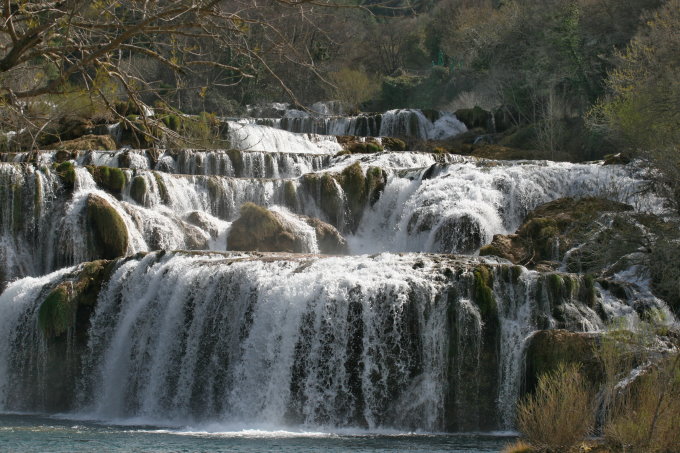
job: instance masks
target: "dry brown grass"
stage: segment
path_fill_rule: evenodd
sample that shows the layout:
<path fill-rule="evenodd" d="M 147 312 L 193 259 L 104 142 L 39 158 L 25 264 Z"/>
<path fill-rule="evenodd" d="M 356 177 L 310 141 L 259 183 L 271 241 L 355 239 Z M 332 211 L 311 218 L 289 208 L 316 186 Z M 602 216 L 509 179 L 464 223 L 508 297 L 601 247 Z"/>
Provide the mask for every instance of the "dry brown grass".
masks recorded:
<path fill-rule="evenodd" d="M 577 366 L 573 365 L 567 366 L 561 365 L 554 371 L 540 376 L 535 394 L 527 397 L 518 405 L 517 414 L 517 421 L 518 427 L 523 436 L 530 445 L 541 451 L 554 452 L 567 452 L 572 450 L 592 431 L 594 423 L 593 398 L 592 390 L 588 387 Z"/>
<path fill-rule="evenodd" d="M 534 447 L 527 443 L 521 440 L 519 440 L 509 445 L 504 448 L 501 453 L 533 453 L 536 451 Z"/>
<path fill-rule="evenodd" d="M 680 449 L 680 353 L 676 353 L 648 369 L 616 397 L 611 412 L 605 425 L 604 433 L 607 441 L 611 446 L 624 451 L 647 453 L 677 453 Z"/>

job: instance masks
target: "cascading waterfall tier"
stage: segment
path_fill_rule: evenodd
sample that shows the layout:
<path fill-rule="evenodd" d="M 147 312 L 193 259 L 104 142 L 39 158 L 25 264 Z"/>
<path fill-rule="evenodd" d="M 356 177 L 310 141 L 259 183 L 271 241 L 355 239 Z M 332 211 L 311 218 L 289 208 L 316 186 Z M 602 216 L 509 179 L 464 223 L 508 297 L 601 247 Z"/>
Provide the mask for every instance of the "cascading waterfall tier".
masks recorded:
<path fill-rule="evenodd" d="M 568 274 L 541 274 L 490 259 L 418 254 L 318 258 L 308 255 L 157 252 L 109 262 L 98 262 L 12 283 L 0 297 L 0 411 L 70 411 L 80 417 L 154 424 L 218 423 L 245 426 L 284 426 L 289 425 L 444 430 L 487 430 L 510 426 L 512 407 L 520 389 L 522 349 L 528 336 L 537 329 L 562 327 L 577 331 L 594 331 L 604 327 L 606 312 L 635 321 L 638 316 L 630 301 L 619 299 L 599 288 L 596 296 L 587 296 L 592 288 L 580 276 Z M 665 310 L 664 302 L 652 300 L 649 308 Z"/>
<path fill-rule="evenodd" d="M 138 170 L 153 170 L 176 174 L 234 177 L 247 178 L 294 178 L 306 173 L 322 170 L 329 165 L 332 156 L 327 154 L 297 153 L 276 153 L 257 151 L 219 150 L 197 150 L 191 149 L 158 151 L 154 150 L 143 150 L 123 149 L 115 151 L 87 151 L 68 153 L 78 165 L 105 166 Z M 63 153 L 59 154 L 55 151 L 29 152 L 0 154 L 0 161 L 15 163 L 34 163 L 38 165 L 51 165 L 57 162 L 58 157 L 64 157 Z"/>
<path fill-rule="evenodd" d="M 197 175 L 180 175 L 139 169 L 101 170 L 109 167 L 73 167 L 73 181 L 58 175 L 52 167 L 20 164 L 0 163 L 1 242 L 0 281 L 48 272 L 63 266 L 104 257 L 92 247 L 91 230 L 98 228 L 110 229 L 109 222 L 89 215 L 93 205 L 104 206 L 109 218 L 117 218 L 124 241 L 120 246 L 129 254 L 157 249 L 227 250 L 226 237 L 230 223 L 238 217 L 241 204 L 251 202 L 270 208 L 280 207 L 295 213 L 319 218 L 333 225 L 347 236 L 351 253 L 416 252 L 472 253 L 492 240 L 494 234 L 508 234 L 518 227 L 526 214 L 540 204 L 565 196 L 601 196 L 632 204 L 645 211 L 661 204 L 653 198 L 638 196 L 641 178 L 628 167 L 540 162 L 508 163 L 449 158 L 447 163 L 436 163 L 435 156 L 421 153 L 382 153 L 368 156 L 354 155 L 328 159 L 328 170 L 310 173 L 291 179 L 243 178 Z M 115 187 L 95 174 L 117 174 L 120 182 Z"/>

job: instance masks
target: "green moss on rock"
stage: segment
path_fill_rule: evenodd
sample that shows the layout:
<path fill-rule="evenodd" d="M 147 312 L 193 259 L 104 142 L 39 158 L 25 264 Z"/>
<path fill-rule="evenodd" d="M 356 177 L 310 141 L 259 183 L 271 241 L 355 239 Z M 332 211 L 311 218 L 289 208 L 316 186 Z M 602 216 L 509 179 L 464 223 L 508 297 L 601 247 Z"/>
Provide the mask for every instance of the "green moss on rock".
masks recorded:
<path fill-rule="evenodd" d="M 296 210 L 298 205 L 297 198 L 297 190 L 295 184 L 289 180 L 284 182 L 284 202 L 287 207 L 293 210 Z"/>
<path fill-rule="evenodd" d="M 38 313 L 38 324 L 45 335 L 49 338 L 59 337 L 74 327 L 77 335 L 81 338 L 85 336 L 89 325 L 89 317 L 98 297 L 100 291 L 114 269 L 115 262 L 104 260 L 98 260 L 81 265 L 74 273 L 51 290 L 41 304 Z"/>
<path fill-rule="evenodd" d="M 40 306 L 38 314 L 38 322 L 41 329 L 46 336 L 51 337 L 60 336 L 73 326 L 75 321 L 75 317 L 76 305 L 73 301 L 71 295 L 71 282 L 66 282 L 60 284 L 50 292 Z"/>
<path fill-rule="evenodd" d="M 91 193 L 88 197 L 86 205 L 86 219 L 88 230 L 90 248 L 96 257 L 110 259 L 126 255 L 128 247 L 128 233 L 127 228 L 122 218 L 110 204 L 104 199 Z"/>
<path fill-rule="evenodd" d="M 131 180 L 130 194 L 131 198 L 140 205 L 144 205 L 146 200 L 147 194 L 147 186 L 146 179 L 142 176 L 136 176 Z"/>
<path fill-rule="evenodd" d="M 496 320 L 498 316 L 497 306 L 493 291 L 493 275 L 488 267 L 482 265 L 473 270 L 473 286 L 472 295 L 473 301 L 478 305 L 483 320 Z"/>
<path fill-rule="evenodd" d="M 55 167 L 55 170 L 67 188 L 71 189 L 75 186 L 76 174 L 73 162 L 70 161 L 66 161 L 59 164 Z"/>
<path fill-rule="evenodd" d="M 345 168 L 340 175 L 340 184 L 345 194 L 347 205 L 351 213 L 353 226 L 357 225 L 361 214 L 366 203 L 367 197 L 366 177 L 359 163 L 355 163 Z"/>
<path fill-rule="evenodd" d="M 160 198 L 162 203 L 166 205 L 170 205 L 171 201 L 170 196 L 162 176 L 159 172 L 153 172 Z M 208 182 L 209 186 L 212 180 L 213 179 L 209 179 Z"/>
<path fill-rule="evenodd" d="M 597 229 L 594 224 L 604 213 L 617 213 L 629 211 L 632 207 L 618 202 L 597 198 L 584 198 L 580 199 L 562 198 L 540 206 L 530 213 L 514 235 L 496 235 L 491 243 L 480 250 L 480 255 L 496 255 L 507 259 L 516 264 L 535 266 L 542 262 L 561 261 L 567 251 L 586 240 L 593 230 Z"/>
<path fill-rule="evenodd" d="M 337 224 L 341 221 L 343 212 L 342 199 L 338 184 L 333 175 L 326 173 L 322 174 L 314 173 L 309 173 L 302 176 L 302 184 L 306 193 L 310 194 L 316 199 L 319 206 L 328 219 Z"/>
<path fill-rule="evenodd" d="M 103 166 L 88 166 L 88 170 L 97 184 L 104 189 L 115 194 L 120 194 L 124 188 L 127 181 L 127 178 L 124 171 L 119 168 Z"/>
<path fill-rule="evenodd" d="M 406 151 L 407 145 L 405 141 L 401 139 L 390 137 L 384 137 L 381 139 L 384 149 L 391 151 Z"/>

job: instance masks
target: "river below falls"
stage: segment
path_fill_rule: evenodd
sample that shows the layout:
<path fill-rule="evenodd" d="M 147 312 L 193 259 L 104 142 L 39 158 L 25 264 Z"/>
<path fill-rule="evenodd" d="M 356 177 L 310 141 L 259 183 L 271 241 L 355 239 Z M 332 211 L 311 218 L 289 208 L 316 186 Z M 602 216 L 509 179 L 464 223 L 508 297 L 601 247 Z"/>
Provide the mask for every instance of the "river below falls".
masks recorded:
<path fill-rule="evenodd" d="M 411 433 L 392 431 L 371 432 L 356 430 L 327 431 L 312 429 L 307 430 L 279 428 L 257 429 L 243 427 L 214 425 L 197 427 L 162 427 L 156 426 L 101 423 L 64 418 L 17 414 L 0 414 L 0 451 L 9 452 L 126 452 L 259 452 L 320 452 L 324 453 L 347 452 L 436 452 L 459 453 L 497 452 L 514 439 L 512 433 L 468 433 L 446 434 Z"/>

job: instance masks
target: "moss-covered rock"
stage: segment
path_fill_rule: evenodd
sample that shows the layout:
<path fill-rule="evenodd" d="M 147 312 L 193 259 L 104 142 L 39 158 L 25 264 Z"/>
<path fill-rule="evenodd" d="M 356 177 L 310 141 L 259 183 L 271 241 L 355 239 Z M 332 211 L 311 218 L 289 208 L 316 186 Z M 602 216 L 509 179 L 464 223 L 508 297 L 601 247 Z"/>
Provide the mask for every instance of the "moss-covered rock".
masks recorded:
<path fill-rule="evenodd" d="M 54 157 L 54 161 L 59 164 L 69 160 L 74 159 L 76 158 L 78 153 L 76 152 L 64 150 L 59 150 L 55 152 Z"/>
<path fill-rule="evenodd" d="M 349 224 L 350 229 L 354 230 L 358 225 L 363 209 L 366 204 L 368 196 L 368 188 L 366 182 L 367 180 L 363 170 L 358 162 L 355 163 L 345 168 L 339 176 L 339 182 L 345 194 L 346 203 L 350 213 Z"/>
<path fill-rule="evenodd" d="M 75 319 L 76 304 L 73 302 L 71 294 L 72 292 L 70 282 L 60 284 L 50 292 L 40 306 L 38 316 L 38 322 L 40 327 L 46 336 L 51 337 L 61 335 L 74 325 Z"/>
<path fill-rule="evenodd" d="M 162 203 L 166 205 L 170 205 L 171 201 L 169 193 L 162 176 L 159 172 L 153 172 L 154 178 L 156 182 L 158 193 Z M 207 180 L 209 189 L 215 189 L 215 187 L 210 185 L 212 181 L 214 184 L 214 177 Z M 214 195 L 211 191 L 211 195 L 213 195 L 213 199 L 219 195 L 216 192 Z M 217 189 L 221 189 L 218 185 Z"/>
<path fill-rule="evenodd" d="M 355 154 L 366 154 L 375 153 L 383 151 L 383 147 L 377 142 L 375 138 L 369 137 L 341 136 L 336 136 L 337 140 L 343 147 L 344 153 Z"/>
<path fill-rule="evenodd" d="M 583 243 L 597 227 L 594 223 L 605 213 L 620 213 L 632 210 L 631 206 L 610 200 L 589 197 L 580 199 L 564 198 L 553 201 L 540 206 L 530 213 L 514 235 L 495 235 L 491 244 L 481 248 L 480 255 L 495 255 L 509 260 L 516 264 L 535 266 L 541 262 L 562 261 L 566 252 L 578 244 Z"/>
<path fill-rule="evenodd" d="M 46 149 L 54 149 L 62 151 L 76 151 L 99 150 L 116 150 L 117 148 L 116 143 L 110 135 L 86 135 L 76 139 L 68 140 L 56 143 L 46 147 Z"/>
<path fill-rule="evenodd" d="M 195 226 L 208 233 L 211 237 L 216 238 L 219 232 L 219 227 L 217 223 L 211 218 L 206 214 L 200 211 L 192 211 L 184 217 L 184 220 L 190 224 Z"/>
<path fill-rule="evenodd" d="M 128 248 L 128 233 L 127 228 L 122 218 L 114 208 L 105 199 L 91 193 L 86 200 L 86 222 L 88 234 L 88 241 L 89 247 L 93 255 L 100 258 L 111 259 L 126 255 Z"/>
<path fill-rule="evenodd" d="M 99 186 L 108 191 L 117 195 L 121 193 L 125 186 L 127 179 L 125 172 L 119 168 L 103 166 L 88 166 L 87 168 L 94 180 Z"/>
<path fill-rule="evenodd" d="M 488 267 L 482 265 L 473 270 L 473 277 L 472 298 L 479 308 L 482 319 L 489 324 L 496 325 L 498 318 L 498 310 L 493 290 L 493 275 Z"/>
<path fill-rule="evenodd" d="M 298 211 L 298 206 L 297 189 L 295 183 L 289 180 L 284 182 L 284 202 L 286 206 L 290 209 L 294 211 Z"/>
<path fill-rule="evenodd" d="M 366 182 L 365 180 L 368 202 L 369 200 L 371 206 L 375 204 L 382 194 L 387 182 L 387 173 L 379 167 L 370 167 L 366 173 Z"/>
<path fill-rule="evenodd" d="M 341 189 L 333 174 L 325 173 L 309 173 L 302 176 L 301 180 L 305 193 L 311 194 L 313 198 L 317 201 L 318 205 L 329 221 L 338 226 L 344 219 L 344 209 Z"/>
<path fill-rule="evenodd" d="M 492 243 L 484 246 L 479 250 L 480 256 L 487 256 L 491 255 L 501 257 L 507 259 L 516 264 L 523 264 L 529 262 L 532 256 L 529 250 L 529 246 L 523 238 L 516 234 L 509 235 L 494 235 Z"/>
<path fill-rule="evenodd" d="M 305 216 L 300 216 L 308 225 L 312 226 L 315 230 L 319 251 L 324 254 L 344 255 L 348 253 L 348 248 L 346 240 L 338 230 L 331 225 L 316 218 Z"/>
<path fill-rule="evenodd" d="M 38 313 L 38 325 L 48 338 L 60 337 L 70 330 L 75 328 L 77 337 L 81 338 L 85 336 L 89 323 L 89 316 L 93 309 L 101 289 L 111 273 L 114 262 L 103 260 L 99 260 L 83 264 L 72 274 L 53 288 L 47 295 L 41 304 Z"/>
<path fill-rule="evenodd" d="M 246 203 L 240 207 L 240 217 L 232 225 L 229 231 L 227 242 L 229 250 L 273 252 L 306 253 L 310 251 L 303 236 L 279 213 L 270 211 L 265 208 L 252 203 Z M 347 243 L 343 236 L 331 225 L 315 218 L 304 216 L 297 216 L 303 221 L 314 228 L 319 251 L 325 254 L 347 254 Z"/>

